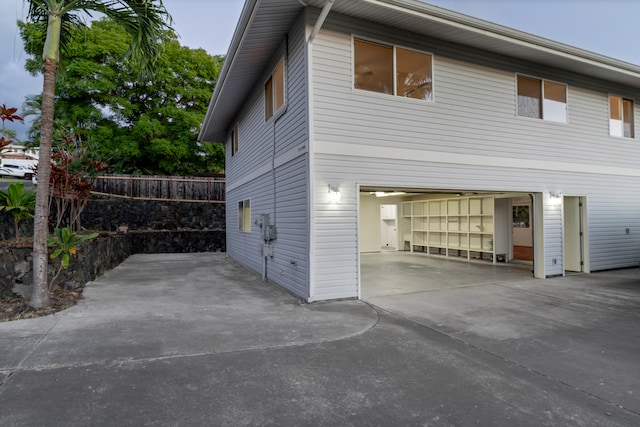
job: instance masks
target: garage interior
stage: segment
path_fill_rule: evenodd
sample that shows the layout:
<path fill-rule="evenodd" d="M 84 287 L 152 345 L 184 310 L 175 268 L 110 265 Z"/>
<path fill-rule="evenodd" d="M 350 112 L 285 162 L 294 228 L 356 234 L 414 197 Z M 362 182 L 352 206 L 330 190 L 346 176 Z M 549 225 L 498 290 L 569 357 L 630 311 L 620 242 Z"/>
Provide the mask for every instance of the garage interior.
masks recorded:
<path fill-rule="evenodd" d="M 360 196 L 359 237 L 362 298 L 400 293 L 408 293 L 494 281 L 529 279 L 533 277 L 534 247 L 533 242 L 534 216 L 532 195 L 525 193 L 497 192 L 424 190 L 370 187 L 361 187 Z"/>

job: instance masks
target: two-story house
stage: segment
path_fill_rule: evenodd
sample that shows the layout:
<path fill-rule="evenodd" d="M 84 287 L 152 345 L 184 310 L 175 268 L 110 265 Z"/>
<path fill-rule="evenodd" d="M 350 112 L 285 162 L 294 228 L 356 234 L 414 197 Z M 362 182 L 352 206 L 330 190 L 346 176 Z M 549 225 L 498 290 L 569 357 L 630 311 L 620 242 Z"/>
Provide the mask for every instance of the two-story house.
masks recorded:
<path fill-rule="evenodd" d="M 360 297 L 360 253 L 388 248 L 477 262 L 508 262 L 519 258 L 528 259 L 537 278 L 639 265 L 640 255 L 640 145 L 635 128 L 636 104 L 640 98 L 640 67 L 519 31 L 412 0 L 247 0 L 236 30 L 200 134 L 200 140 L 226 143 L 227 197 L 227 251 L 231 257 L 308 301 Z M 391 223 L 390 233 L 384 231 L 384 222 Z"/>

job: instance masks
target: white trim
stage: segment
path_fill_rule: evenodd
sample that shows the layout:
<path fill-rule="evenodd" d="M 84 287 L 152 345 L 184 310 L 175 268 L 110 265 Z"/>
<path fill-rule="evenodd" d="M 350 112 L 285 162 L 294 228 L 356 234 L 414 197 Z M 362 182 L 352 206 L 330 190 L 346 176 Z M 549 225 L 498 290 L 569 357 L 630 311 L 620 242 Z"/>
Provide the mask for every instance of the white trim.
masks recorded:
<path fill-rule="evenodd" d="M 272 97 L 271 101 L 272 107 L 272 115 L 268 119 L 266 116 L 266 110 L 264 110 L 264 123 L 269 123 L 274 121 L 285 112 L 288 104 L 287 87 L 288 89 L 288 62 L 285 54 L 283 54 L 275 64 L 270 74 L 264 80 L 262 85 L 263 89 L 262 91 L 263 95 L 263 110 L 266 104 L 266 98 L 265 87 L 267 82 L 271 79 L 272 83 Z M 281 107 L 276 110 L 275 107 L 275 102 L 276 96 L 275 91 L 274 74 L 281 62 L 283 65 L 283 103 Z"/>
<path fill-rule="evenodd" d="M 435 102 L 435 54 L 431 52 L 393 43 L 387 41 L 383 41 L 373 38 L 357 35 L 354 33 L 350 33 L 351 37 L 351 92 L 373 94 L 385 97 L 391 96 L 403 99 L 409 99 L 415 102 L 431 104 Z M 364 89 L 355 88 L 355 39 L 370 43 L 392 48 L 392 84 L 393 93 L 390 94 Z M 431 99 L 423 99 L 413 98 L 397 95 L 397 48 L 430 56 Z"/>
<path fill-rule="evenodd" d="M 356 190 L 356 249 L 357 263 L 356 267 L 357 281 L 357 299 L 360 300 L 362 299 L 361 266 L 360 236 L 360 208 L 361 210 L 360 203 L 361 196 L 360 189 L 361 185 L 357 183 L 355 184 Z"/>
<path fill-rule="evenodd" d="M 636 102 L 635 98 L 628 97 L 610 92 L 607 93 L 608 117 L 608 131 L 609 137 L 622 139 L 627 141 L 636 139 Z M 617 97 L 621 99 L 622 105 L 620 106 L 623 126 L 623 135 L 621 136 L 611 134 L 611 97 Z M 630 101 L 633 103 L 632 108 L 632 125 L 633 137 L 624 137 L 624 100 Z"/>
<path fill-rule="evenodd" d="M 520 119 L 531 120 L 541 120 L 547 123 L 555 123 L 563 125 L 569 124 L 569 85 L 564 82 L 543 78 L 528 74 L 515 72 L 515 83 L 516 87 L 515 94 L 516 117 Z M 520 76 L 532 80 L 540 80 L 540 93 L 541 97 L 540 101 L 541 117 L 538 118 L 521 115 L 519 113 L 519 90 L 518 79 Z M 564 86 L 565 90 L 565 104 L 566 112 L 565 121 L 552 120 L 544 117 L 545 115 L 544 103 L 545 97 L 545 93 L 544 86 L 545 82 L 551 83 Z"/>
<path fill-rule="evenodd" d="M 435 163 L 446 163 L 490 167 L 506 167 L 520 169 L 547 170 L 594 174 L 640 177 L 640 169 L 606 166 L 590 164 L 582 164 L 545 160 L 526 159 L 492 156 L 484 156 L 402 148 L 378 146 L 363 144 L 354 144 L 342 142 L 323 142 L 317 144 L 314 153 L 319 154 L 325 154 L 402 160 L 419 161 Z"/>
<path fill-rule="evenodd" d="M 315 296 L 315 279 L 316 267 L 315 256 L 316 252 L 315 247 L 315 191 L 314 187 L 315 179 L 315 159 L 313 147 L 314 147 L 314 124 L 313 115 L 314 107 L 313 84 L 314 80 L 313 75 L 313 43 L 307 43 L 306 48 L 307 74 L 306 78 L 307 92 L 307 123 L 308 139 L 307 143 L 308 151 L 308 166 L 307 170 L 308 176 L 308 237 L 309 241 L 308 260 L 308 302 L 313 301 Z M 305 30 L 308 34 L 309 27 L 306 23 L 306 14 L 305 16 Z"/>

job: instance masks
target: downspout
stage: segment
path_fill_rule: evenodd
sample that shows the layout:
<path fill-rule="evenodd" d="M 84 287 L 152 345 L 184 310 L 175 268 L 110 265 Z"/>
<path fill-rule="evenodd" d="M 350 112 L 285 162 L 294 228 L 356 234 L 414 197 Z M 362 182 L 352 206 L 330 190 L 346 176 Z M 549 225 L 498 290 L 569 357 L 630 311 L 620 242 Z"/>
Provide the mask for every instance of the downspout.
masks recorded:
<path fill-rule="evenodd" d="M 284 56 L 285 60 L 285 88 L 286 92 L 285 97 L 285 106 L 284 110 L 280 112 L 273 122 L 272 131 L 272 152 L 271 165 L 273 196 L 273 225 L 277 227 L 277 203 L 276 180 L 276 161 L 277 125 L 280 119 L 285 116 L 290 102 L 289 93 L 289 84 L 288 80 L 289 68 L 289 36 L 287 32 L 285 35 L 285 52 Z M 268 281 L 268 259 L 270 256 L 272 241 L 265 242 L 263 249 L 263 268 L 262 281 Z"/>
<path fill-rule="evenodd" d="M 325 4 L 321 12 L 307 41 L 309 44 L 312 43 L 325 21 L 332 7 L 336 0 L 326 0 Z"/>

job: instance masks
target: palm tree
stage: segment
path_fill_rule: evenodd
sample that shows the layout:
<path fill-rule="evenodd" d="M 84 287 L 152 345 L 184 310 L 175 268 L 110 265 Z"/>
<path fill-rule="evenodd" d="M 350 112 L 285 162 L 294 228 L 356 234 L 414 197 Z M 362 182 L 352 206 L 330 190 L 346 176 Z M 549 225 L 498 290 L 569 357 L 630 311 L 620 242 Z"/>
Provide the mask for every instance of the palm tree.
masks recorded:
<path fill-rule="evenodd" d="M 47 247 L 49 206 L 49 182 L 51 170 L 50 164 L 54 122 L 54 101 L 57 71 L 60 58 L 61 34 L 73 26 L 82 25 L 82 16 L 89 16 L 93 13 L 99 13 L 113 20 L 134 37 L 128 52 L 129 58 L 137 66 L 141 78 L 149 74 L 155 61 L 160 54 L 162 33 L 170 28 L 171 18 L 161 0 L 25 0 L 29 8 L 27 19 L 29 22 L 46 24 L 46 38 L 43 51 L 43 86 L 41 110 L 41 133 L 38 172 L 38 180 L 41 184 L 37 186 L 34 226 L 33 265 L 33 290 L 29 305 L 36 308 L 50 305 L 47 282 L 47 272 L 48 268 Z"/>

